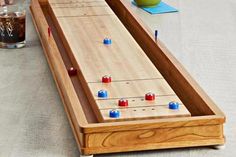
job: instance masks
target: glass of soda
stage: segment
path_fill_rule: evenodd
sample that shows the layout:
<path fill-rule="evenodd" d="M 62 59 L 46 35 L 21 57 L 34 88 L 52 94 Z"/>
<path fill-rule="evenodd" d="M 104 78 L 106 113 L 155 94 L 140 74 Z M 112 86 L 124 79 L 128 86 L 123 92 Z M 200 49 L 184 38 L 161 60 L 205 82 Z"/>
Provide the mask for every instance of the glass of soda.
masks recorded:
<path fill-rule="evenodd" d="M 24 0 L 0 0 L 0 48 L 20 48 L 25 46 L 26 27 L 25 2 Z"/>

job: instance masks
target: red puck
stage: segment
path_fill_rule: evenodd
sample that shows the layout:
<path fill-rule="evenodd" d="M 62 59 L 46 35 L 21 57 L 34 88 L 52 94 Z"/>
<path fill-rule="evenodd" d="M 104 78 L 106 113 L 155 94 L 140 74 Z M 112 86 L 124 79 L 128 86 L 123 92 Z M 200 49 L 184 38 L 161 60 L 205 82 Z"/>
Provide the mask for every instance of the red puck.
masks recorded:
<path fill-rule="evenodd" d="M 102 77 L 102 82 L 105 83 L 110 83 L 112 80 L 111 76 L 108 76 L 106 75 Z"/>
<path fill-rule="evenodd" d="M 150 92 L 145 95 L 145 100 L 152 101 L 156 100 L 155 99 L 155 94 Z"/>
<path fill-rule="evenodd" d="M 70 77 L 71 76 L 77 75 L 77 69 L 73 68 L 75 67 L 71 67 L 67 70 Z"/>
<path fill-rule="evenodd" d="M 118 102 L 118 105 L 122 107 L 127 107 L 128 105 L 128 100 L 124 99 L 120 99 Z"/>

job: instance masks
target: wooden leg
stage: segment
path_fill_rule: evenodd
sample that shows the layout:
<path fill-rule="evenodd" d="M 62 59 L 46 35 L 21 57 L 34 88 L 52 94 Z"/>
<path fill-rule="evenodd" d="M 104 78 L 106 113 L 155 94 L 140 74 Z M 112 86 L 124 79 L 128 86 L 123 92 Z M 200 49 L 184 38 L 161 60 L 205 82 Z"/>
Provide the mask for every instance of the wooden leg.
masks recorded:
<path fill-rule="evenodd" d="M 219 150 L 225 149 L 225 145 L 216 145 L 211 147 L 214 149 Z"/>
<path fill-rule="evenodd" d="M 93 155 L 80 155 L 80 157 L 93 157 Z"/>

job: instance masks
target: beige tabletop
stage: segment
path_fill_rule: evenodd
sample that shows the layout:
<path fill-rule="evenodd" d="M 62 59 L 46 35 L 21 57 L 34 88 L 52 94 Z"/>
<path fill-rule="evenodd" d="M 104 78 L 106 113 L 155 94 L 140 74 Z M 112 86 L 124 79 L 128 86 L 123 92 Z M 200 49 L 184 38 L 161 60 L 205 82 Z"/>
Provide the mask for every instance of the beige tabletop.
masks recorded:
<path fill-rule="evenodd" d="M 144 156 L 157 157 L 234 157 L 236 154 L 236 66 L 236 0 L 162 0 L 179 9 L 179 13 L 173 13 L 158 15 L 151 15 L 133 6 L 133 10 L 140 15 L 141 19 L 153 30 L 159 29 L 159 37 L 171 51 L 176 58 L 180 61 L 201 86 L 224 112 L 227 117 L 227 122 L 225 126 L 225 134 L 227 139 L 226 148 L 222 150 L 215 150 L 207 147 L 199 148 L 192 148 L 138 152 L 114 154 L 110 155 L 96 155 L 109 157 L 110 156 L 139 157 Z M 31 19 L 29 12 L 27 13 L 27 46 L 22 49 L 9 50 L 3 49 L 0 50 L 0 157 L 79 157 L 79 152 L 65 113 L 49 68 Z"/>

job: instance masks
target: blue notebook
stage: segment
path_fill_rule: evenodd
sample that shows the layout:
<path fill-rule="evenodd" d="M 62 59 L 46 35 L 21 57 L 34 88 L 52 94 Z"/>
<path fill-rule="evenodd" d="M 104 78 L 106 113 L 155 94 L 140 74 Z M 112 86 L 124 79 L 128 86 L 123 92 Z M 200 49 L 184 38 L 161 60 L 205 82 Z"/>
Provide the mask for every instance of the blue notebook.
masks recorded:
<path fill-rule="evenodd" d="M 172 7 L 167 4 L 163 2 L 160 2 L 157 6 L 149 8 L 143 7 L 141 7 L 141 8 L 151 14 L 160 14 L 174 12 L 178 12 L 178 10 L 173 7 Z M 133 0 L 132 3 L 137 6 L 135 2 Z"/>

